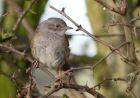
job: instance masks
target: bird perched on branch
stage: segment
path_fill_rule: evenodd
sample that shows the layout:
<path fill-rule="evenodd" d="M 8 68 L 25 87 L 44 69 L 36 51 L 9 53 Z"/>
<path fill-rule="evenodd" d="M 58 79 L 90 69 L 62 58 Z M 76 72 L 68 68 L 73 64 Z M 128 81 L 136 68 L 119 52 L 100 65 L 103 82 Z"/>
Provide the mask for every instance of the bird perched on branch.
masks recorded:
<path fill-rule="evenodd" d="M 46 95 L 44 94 L 48 93 L 48 88 L 47 90 L 45 90 L 46 88 L 45 87 L 52 84 L 55 81 L 54 74 L 50 73 L 48 69 L 54 69 L 57 71 L 58 76 L 57 78 L 63 78 L 64 81 L 68 81 L 68 77 L 64 74 L 63 73 L 69 69 L 70 67 L 68 63 L 69 55 L 70 54 L 69 43 L 65 33 L 68 29 L 72 29 L 71 27 L 67 26 L 67 25 L 62 19 L 58 18 L 50 18 L 45 21 L 39 24 L 39 26 L 38 26 L 31 42 L 31 48 L 33 57 L 37 60 L 45 65 L 44 67 L 41 67 L 37 69 L 33 72 L 33 77 L 34 75 L 35 79 L 36 86 L 39 92 L 43 95 Z M 70 90 L 64 91 L 62 90 L 55 95 L 60 96 L 58 95 L 62 96 L 63 93 L 67 94 L 71 96 L 71 98 L 84 98 L 82 94 L 76 91 Z M 64 75 L 64 77 L 59 77 L 62 73 Z M 46 68 L 47 66 L 48 68 L 47 70 Z M 75 82 L 74 79 L 73 82 Z M 50 90 L 50 87 L 49 89 Z"/>
<path fill-rule="evenodd" d="M 71 27 L 67 26 L 65 22 L 62 19 L 58 18 L 49 18 L 49 19 L 39 24 L 39 25 L 36 30 L 35 34 L 31 42 L 31 48 L 33 57 L 42 63 L 51 68 L 54 68 L 58 70 L 59 69 L 66 70 L 70 67 L 67 64 L 70 52 L 68 39 L 66 37 L 65 33 L 68 29 L 72 29 Z"/>
<path fill-rule="evenodd" d="M 43 64 L 47 67 L 51 69 L 55 69 L 58 73 L 58 78 L 61 73 L 61 71 L 65 71 L 69 69 L 70 68 L 68 64 L 68 60 L 70 52 L 68 39 L 67 38 L 65 34 L 65 33 L 68 29 L 72 29 L 71 27 L 67 26 L 67 25 L 62 19 L 58 18 L 50 18 L 44 21 L 45 22 L 40 23 L 36 30 L 32 40 L 31 41 L 31 49 L 33 57 L 37 60 Z M 49 82 L 52 82 L 54 78 L 49 79 L 52 80 Z M 37 78 L 42 76 L 37 75 Z M 41 69 L 44 71 L 45 73 L 45 69 Z M 48 77 L 50 77 L 49 74 L 48 72 Z"/>

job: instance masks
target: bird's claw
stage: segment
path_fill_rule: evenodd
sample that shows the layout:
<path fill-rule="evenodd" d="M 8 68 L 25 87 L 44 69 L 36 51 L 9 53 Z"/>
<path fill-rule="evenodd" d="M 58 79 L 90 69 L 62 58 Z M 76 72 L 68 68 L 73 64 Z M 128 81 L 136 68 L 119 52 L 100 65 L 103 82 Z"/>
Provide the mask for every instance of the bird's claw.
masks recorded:
<path fill-rule="evenodd" d="M 39 66 L 39 61 L 38 60 L 34 60 L 32 63 L 34 67 L 34 68 L 38 68 Z"/>

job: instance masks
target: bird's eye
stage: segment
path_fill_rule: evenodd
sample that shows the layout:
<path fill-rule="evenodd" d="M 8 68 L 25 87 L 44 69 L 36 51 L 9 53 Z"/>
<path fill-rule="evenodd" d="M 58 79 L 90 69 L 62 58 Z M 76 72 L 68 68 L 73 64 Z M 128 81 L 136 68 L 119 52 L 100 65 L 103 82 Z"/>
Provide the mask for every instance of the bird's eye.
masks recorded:
<path fill-rule="evenodd" d="M 59 26 L 61 25 L 56 25 L 57 28 L 61 27 Z"/>

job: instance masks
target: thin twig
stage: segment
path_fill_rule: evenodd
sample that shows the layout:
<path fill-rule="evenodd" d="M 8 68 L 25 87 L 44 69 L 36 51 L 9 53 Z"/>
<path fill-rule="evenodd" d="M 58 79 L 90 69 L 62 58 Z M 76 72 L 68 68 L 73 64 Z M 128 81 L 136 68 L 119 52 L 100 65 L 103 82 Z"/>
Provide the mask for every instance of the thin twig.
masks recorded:
<path fill-rule="evenodd" d="M 80 67 L 75 68 L 73 67 L 66 71 L 58 77 L 60 78 L 62 77 L 69 72 L 83 69 L 90 69 L 94 70 L 97 66 L 99 64 L 105 60 L 107 58 L 114 52 L 116 51 L 114 50 L 117 50 L 124 46 L 125 45 L 129 43 L 130 42 L 125 42 L 123 43 L 109 53 L 104 57 L 98 61 L 96 62 L 97 63 L 92 66 L 88 66 Z"/>
<path fill-rule="evenodd" d="M 99 83 L 94 86 L 94 88 L 99 87 L 104 83 L 108 81 L 115 81 L 113 82 L 120 81 L 127 82 L 127 80 L 123 78 L 107 78 L 105 79 Z"/>
<path fill-rule="evenodd" d="M 21 52 L 17 50 L 11 46 L 6 45 L 4 44 L 0 44 L 0 47 L 3 48 L 4 48 L 10 51 L 11 52 L 12 52 L 22 57 L 28 61 L 33 64 L 35 61 L 36 60 L 34 60 L 29 56 L 24 53 L 26 52 Z M 47 66 L 46 68 L 45 70 L 49 73 L 48 74 L 52 76 L 50 77 L 54 77 L 52 73 L 47 69 Z M 40 65 L 37 67 L 41 67 L 45 66 L 47 65 L 45 65 L 38 61 L 38 65 Z M 31 66 L 30 70 L 29 68 L 30 71 L 35 67 L 37 66 L 35 64 L 34 66 Z"/>
<path fill-rule="evenodd" d="M 138 26 L 128 23 L 124 23 L 118 22 L 114 24 L 109 24 L 109 26 L 117 26 L 115 25 L 126 26 L 132 28 L 140 29 L 140 26 Z"/>
<path fill-rule="evenodd" d="M 120 37 L 125 35 L 123 34 L 94 34 L 92 35 L 98 38 L 105 37 Z M 67 34 L 65 35 L 72 36 L 87 36 L 89 35 L 83 34 Z"/>
<path fill-rule="evenodd" d="M 48 93 L 45 97 L 47 97 L 54 93 L 63 88 L 68 89 L 74 89 L 74 90 L 86 92 L 92 95 L 97 98 L 107 98 L 105 96 L 98 92 L 93 88 L 88 87 L 87 85 L 83 86 L 76 84 L 67 84 L 64 83 L 56 85 L 54 89 Z"/>
<path fill-rule="evenodd" d="M 64 12 L 65 9 L 63 7 L 62 10 L 59 10 L 54 7 L 51 5 L 49 5 L 50 7 L 51 8 L 57 12 L 63 15 L 64 16 L 74 24 L 77 28 L 76 32 L 77 31 L 79 31 L 80 30 L 84 32 L 96 41 L 99 42 L 105 46 L 109 47 L 108 46 L 108 44 L 98 39 L 89 32 L 82 27 L 82 26 L 77 23 Z"/>
<path fill-rule="evenodd" d="M 138 16 L 134 18 L 129 21 L 129 23 L 132 23 L 138 20 L 140 20 L 140 16 Z"/>
<path fill-rule="evenodd" d="M 34 31 L 31 25 L 27 19 L 28 18 L 24 17 L 21 22 L 27 33 L 29 39 L 31 39 L 34 33 Z M 20 15 L 17 11 L 21 10 L 23 8 L 21 8 L 19 4 L 18 6 L 18 3 L 14 0 L 5 0 L 6 3 L 12 8 L 15 13 L 16 16 L 19 17 L 20 17 Z"/>
<path fill-rule="evenodd" d="M 14 83 L 17 88 L 18 88 L 18 81 L 16 79 L 18 78 L 14 75 L 16 74 L 14 72 L 11 76 L 11 73 L 10 75 L 5 72 L 1 70 L 0 71 L 0 75 L 3 75 L 9 79 Z"/>
<path fill-rule="evenodd" d="M 0 15 L 0 19 L 8 15 L 10 13 L 8 12 L 4 13 L 6 14 Z"/>
<path fill-rule="evenodd" d="M 76 32 L 77 31 L 79 31 L 80 30 L 87 34 L 89 36 L 94 40 L 107 47 L 111 50 L 112 50 L 116 49 L 114 47 L 99 39 L 92 35 L 92 34 L 82 27 L 82 25 L 80 25 L 76 22 L 70 17 L 65 13 L 65 9 L 63 7 L 62 10 L 59 10 L 54 7 L 55 6 L 49 5 L 51 9 L 52 9 L 66 17 L 66 18 L 74 24 L 77 28 Z M 115 52 L 124 58 L 126 58 L 122 55 L 123 54 L 119 52 L 121 51 L 115 50 Z"/>
<path fill-rule="evenodd" d="M 18 27 L 20 23 L 23 19 L 27 13 L 31 8 L 33 4 L 35 1 L 36 0 L 31 0 L 29 5 L 21 14 L 17 20 L 15 24 L 12 29 L 13 32 L 15 32 Z"/>
<path fill-rule="evenodd" d="M 106 2 L 105 0 L 94 0 L 103 6 L 104 7 L 108 9 L 113 12 L 117 13 L 121 15 L 124 15 L 124 13 L 121 13 L 119 9 L 113 7 L 107 3 Z"/>
<path fill-rule="evenodd" d="M 137 77 L 140 73 L 140 69 L 138 68 L 137 70 L 127 75 L 127 79 L 128 83 L 127 90 L 130 91 L 133 89 L 133 84 Z"/>
<path fill-rule="evenodd" d="M 129 43 L 130 42 L 125 42 L 123 43 L 109 53 L 104 57 L 98 61 L 96 62 L 97 63 L 92 66 L 87 66 L 76 68 L 72 68 L 71 71 L 75 70 L 86 69 L 93 69 L 94 70 L 98 64 L 99 64 L 111 55 L 114 51 L 119 49 L 125 45 Z"/>
<path fill-rule="evenodd" d="M 32 64 L 33 60 L 31 57 L 27 56 L 26 56 L 24 52 L 21 52 L 17 50 L 11 46 L 8 46 L 4 44 L 0 44 L 0 47 L 4 48 L 14 53 L 19 55 L 20 56 L 24 58 L 30 62 L 31 62 Z"/>
<path fill-rule="evenodd" d="M 117 50 L 124 46 L 125 45 L 126 45 L 130 42 L 125 42 L 123 43 L 113 50 L 104 57 L 97 62 L 93 67 L 93 69 L 95 69 L 97 65 L 103 61 L 107 58 L 114 52 L 116 51 L 114 50 Z"/>
<path fill-rule="evenodd" d="M 17 50 L 11 46 L 6 45 L 4 44 L 0 44 L 0 47 L 3 48 L 4 48 L 10 51 L 11 52 L 12 52 L 22 57 L 27 60 L 31 63 L 33 64 L 34 60 L 30 57 L 25 54 L 25 52 L 21 52 Z M 35 66 L 32 65 L 29 70 L 28 72 L 30 72 L 29 75 L 29 87 L 28 87 L 26 96 L 29 96 L 31 94 L 33 85 L 33 79 L 32 75 L 33 77 L 32 73 L 33 69 L 37 66 L 33 65 Z M 47 66 L 45 70 L 47 71 L 48 71 L 49 75 L 51 75 L 52 78 L 52 73 L 48 70 L 47 70 Z M 40 62 L 37 63 L 41 66 L 46 66 Z M 10 76 L 4 73 L 0 72 L 0 73 L 4 74 L 4 75 L 9 77 Z M 15 79 L 10 78 L 13 80 Z M 53 77 L 54 77 L 54 76 L 53 75 Z M 19 96 L 19 98 L 20 98 L 20 97 Z"/>
<path fill-rule="evenodd" d="M 1 70 L 0 69 L 0 74 L 1 74 L 9 78 L 10 80 L 11 78 L 11 76 L 10 75 L 6 73 Z"/>
<path fill-rule="evenodd" d="M 139 60 L 137 58 L 135 51 L 135 45 L 133 36 L 132 29 L 126 26 L 123 26 L 125 36 L 125 40 L 130 42 L 127 46 L 127 48 L 126 52 L 128 61 L 129 61 L 134 64 L 137 65 L 139 65 Z M 128 21 L 126 16 L 124 16 L 123 15 L 122 20 L 124 24 L 128 24 L 130 22 Z"/>

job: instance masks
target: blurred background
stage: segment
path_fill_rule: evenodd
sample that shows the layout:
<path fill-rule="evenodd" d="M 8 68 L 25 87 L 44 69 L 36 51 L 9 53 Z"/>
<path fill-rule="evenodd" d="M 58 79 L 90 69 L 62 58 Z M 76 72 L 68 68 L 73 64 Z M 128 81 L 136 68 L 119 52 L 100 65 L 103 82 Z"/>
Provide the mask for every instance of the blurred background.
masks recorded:
<path fill-rule="evenodd" d="M 26 15 L 15 32 L 11 32 L 21 12 L 25 10 L 29 4 L 31 0 L 0 0 L 0 44 L 7 44 L 11 43 L 16 49 L 20 51 L 24 51 L 31 56 L 30 49 L 30 41 L 38 24 L 43 21 L 50 17 L 57 17 L 61 18 L 66 21 L 67 25 L 68 25 L 74 28 L 66 33 L 69 39 L 71 52 L 70 60 L 74 67 L 85 66 L 91 66 L 97 62 L 102 58 L 107 55 L 110 51 L 108 48 L 98 43 L 93 40 L 87 35 L 81 31 L 76 31 L 77 27 L 64 17 L 53 10 L 49 8 L 49 3 L 59 9 L 63 7 L 67 10 L 64 11 L 74 20 L 78 23 L 82 25 L 83 28 L 90 32 L 98 38 L 111 45 L 117 47 L 125 41 L 124 32 L 121 26 L 118 25 L 114 26 L 108 26 L 110 22 L 115 21 L 121 21 L 121 16 L 110 11 L 109 11 L 94 0 L 35 0 L 35 1 L 32 7 Z M 28 75 L 25 70 L 32 65 L 28 61 L 19 56 L 14 54 L 7 50 L 0 48 L 0 98 L 16 98 L 17 90 L 21 88 L 25 84 L 28 79 Z M 83 85 L 87 84 L 88 86 L 92 87 L 98 83 L 106 78 L 125 77 L 137 68 L 126 62 L 124 62 L 118 54 L 114 53 L 111 55 L 97 66 L 94 70 L 84 69 L 75 72 L 74 75 L 77 83 Z M 133 94 L 126 91 L 127 87 L 127 83 L 120 81 L 112 82 L 114 81 L 108 81 L 96 90 L 100 92 L 108 98 L 140 98 L 140 86 L 139 82 L 140 80 L 139 78 L 135 80 L 133 87 Z M 128 5 L 127 10 L 128 19 L 132 19 L 134 17 L 138 16 L 140 11 L 140 0 L 127 0 Z M 133 30 L 134 37 L 136 53 L 138 59 L 140 59 L 140 35 L 139 30 Z M 104 0 L 109 4 L 115 7 L 119 7 L 119 0 Z M 16 77 L 16 82 L 9 78 L 10 76 Z M 133 24 L 140 25 L 140 21 L 138 20 Z M 125 50 L 126 52 L 125 48 L 121 48 L 122 54 Z M 90 98 L 92 96 L 86 95 Z"/>

